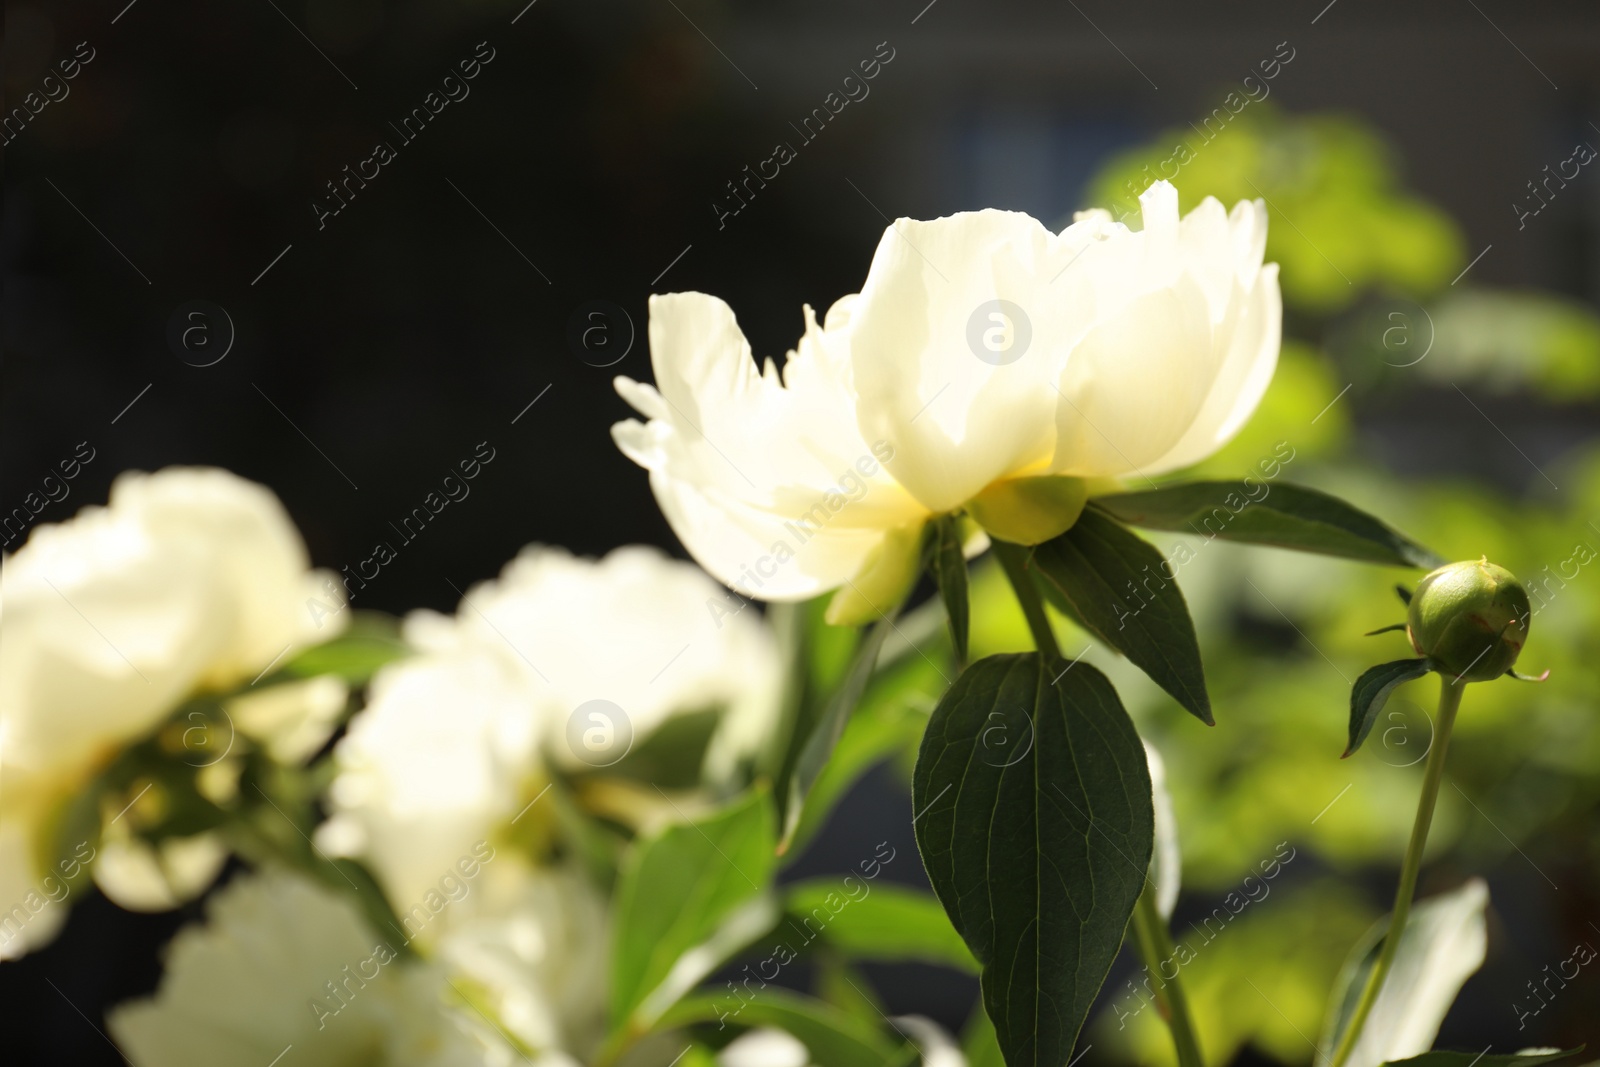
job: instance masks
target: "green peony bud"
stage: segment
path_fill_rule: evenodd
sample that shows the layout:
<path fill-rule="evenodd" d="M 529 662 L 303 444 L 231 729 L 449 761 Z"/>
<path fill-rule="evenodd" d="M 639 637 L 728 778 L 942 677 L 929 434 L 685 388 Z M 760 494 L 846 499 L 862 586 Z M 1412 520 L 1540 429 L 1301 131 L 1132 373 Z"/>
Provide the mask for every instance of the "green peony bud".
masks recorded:
<path fill-rule="evenodd" d="M 1491 680 L 1505 674 L 1512 669 L 1527 638 L 1531 603 L 1523 586 L 1509 571 L 1484 559 L 1448 564 L 1429 573 L 1420 582 L 1409 604 L 1407 632 L 1415 651 L 1434 660 L 1442 672 L 1470 682 Z"/>

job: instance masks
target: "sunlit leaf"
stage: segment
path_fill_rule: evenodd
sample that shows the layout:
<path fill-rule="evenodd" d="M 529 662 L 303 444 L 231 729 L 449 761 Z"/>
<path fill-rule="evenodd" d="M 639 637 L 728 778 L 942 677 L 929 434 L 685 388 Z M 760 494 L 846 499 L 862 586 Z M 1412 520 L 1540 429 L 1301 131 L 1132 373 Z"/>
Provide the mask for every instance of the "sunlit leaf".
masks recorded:
<path fill-rule="evenodd" d="M 1445 563 L 1444 559 L 1367 514 L 1324 492 L 1285 483 L 1234 481 L 1207 481 L 1177 484 L 1156 489 L 1095 498 L 1094 504 L 1122 521 L 1135 526 L 1323 554 L 1388 565 L 1432 569 Z"/>

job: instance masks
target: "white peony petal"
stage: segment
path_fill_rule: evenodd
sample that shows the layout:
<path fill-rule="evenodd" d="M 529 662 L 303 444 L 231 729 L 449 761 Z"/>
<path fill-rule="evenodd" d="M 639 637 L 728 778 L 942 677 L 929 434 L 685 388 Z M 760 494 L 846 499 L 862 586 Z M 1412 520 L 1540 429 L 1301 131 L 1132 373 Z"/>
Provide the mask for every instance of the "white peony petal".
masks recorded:
<path fill-rule="evenodd" d="M 1166 453 L 1147 467 L 1147 473 L 1160 473 L 1190 466 L 1210 456 L 1235 436 L 1255 410 L 1270 384 L 1276 366 L 1280 347 L 1282 310 L 1276 263 L 1262 268 L 1251 291 L 1234 297 L 1243 306 L 1221 366 L 1200 411 L 1182 437 Z"/>
<path fill-rule="evenodd" d="M 881 458 L 855 428 L 853 396 L 842 336 L 851 315 L 847 301 L 834 306 L 823 329 L 806 310 L 806 332 L 780 376 L 769 362 L 765 373 L 758 369 L 731 310 L 720 300 L 696 293 L 651 297 L 650 336 L 656 388 L 618 378 L 618 392 L 651 421 L 618 423 L 612 434 L 625 454 L 651 471 L 651 486 L 663 511 L 694 558 L 721 581 L 747 594 L 771 600 L 802 599 L 833 588 L 853 574 L 876 542 L 883 523 L 901 524 L 922 511 L 881 469 Z"/>
<path fill-rule="evenodd" d="M 720 1067 L 807 1067 L 811 1059 L 806 1046 L 796 1038 L 784 1031 L 773 1028 L 760 1028 L 751 1030 L 732 1041 L 718 1054 L 717 1061 Z"/>

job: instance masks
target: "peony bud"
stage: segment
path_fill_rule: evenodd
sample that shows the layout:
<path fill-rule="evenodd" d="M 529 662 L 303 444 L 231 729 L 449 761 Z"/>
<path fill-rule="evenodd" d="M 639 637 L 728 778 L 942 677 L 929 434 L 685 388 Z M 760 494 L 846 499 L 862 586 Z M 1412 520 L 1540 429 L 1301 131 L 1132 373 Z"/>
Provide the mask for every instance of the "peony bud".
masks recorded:
<path fill-rule="evenodd" d="M 1407 633 L 1416 652 L 1433 660 L 1440 671 L 1470 682 L 1491 680 L 1510 672 L 1527 638 L 1531 605 L 1524 587 L 1509 571 L 1484 559 L 1452 563 L 1430 572 L 1419 584 L 1409 605 Z"/>

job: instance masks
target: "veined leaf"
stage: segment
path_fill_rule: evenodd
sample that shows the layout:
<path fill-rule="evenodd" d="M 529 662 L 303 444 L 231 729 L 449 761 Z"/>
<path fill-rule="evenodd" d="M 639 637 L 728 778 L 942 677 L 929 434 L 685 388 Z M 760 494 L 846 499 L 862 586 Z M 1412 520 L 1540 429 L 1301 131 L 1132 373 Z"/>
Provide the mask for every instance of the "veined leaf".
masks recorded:
<path fill-rule="evenodd" d="M 844 878 L 824 877 L 789 886 L 784 907 L 797 924 L 817 923 L 822 940 L 849 958 L 888 962 L 911 960 L 934 963 L 973 973 L 978 966 L 937 899 L 927 893 L 887 883 L 872 883 L 853 875 Z"/>
<path fill-rule="evenodd" d="M 1074 615 L 1097 639 L 1127 656 L 1186 709 L 1209 725 L 1214 724 L 1205 685 L 1198 643 L 1186 603 L 1159 550 L 1093 507 L 1086 509 L 1071 530 L 1034 550 L 1033 565 L 1072 607 Z"/>
<path fill-rule="evenodd" d="M 1434 669 L 1432 661 L 1426 658 L 1395 661 L 1375 666 L 1362 673 L 1352 687 L 1350 703 L 1349 737 L 1347 748 L 1341 758 L 1348 758 L 1361 746 L 1394 689 L 1405 682 L 1421 677 Z"/>
<path fill-rule="evenodd" d="M 933 887 L 952 922 L 981 966 L 982 999 L 1009 1067 L 1060 1067 L 1071 1058 L 1072 1047 L 1120 946 L 1130 916 L 1145 884 L 1153 846 L 1152 788 L 1143 746 L 1109 681 L 1091 667 L 1036 653 L 988 657 L 968 669 L 939 703 L 926 731 L 912 781 L 917 840 Z M 1004 743 L 994 744 L 997 728 L 1005 733 Z"/>
<path fill-rule="evenodd" d="M 728 927 L 747 930 L 744 943 L 760 934 L 776 916 L 776 908 L 768 906 L 764 923 L 761 919 L 761 905 L 769 893 L 775 866 L 774 814 L 769 794 L 761 789 L 698 821 L 671 825 L 638 845 L 624 865 L 617 894 L 610 1016 L 613 1030 L 648 1028 L 656 1020 L 638 1015 L 649 998 L 652 1017 L 669 1007 L 655 993 L 669 977 L 686 978 L 679 960 L 694 949 L 707 958 L 688 984 L 698 981 L 744 944 L 713 942 Z"/>
<path fill-rule="evenodd" d="M 1291 549 L 1382 564 L 1434 569 L 1447 561 L 1372 516 L 1328 494 L 1293 484 L 1260 482 L 1254 489 L 1244 481 L 1202 481 L 1095 498 L 1091 503 L 1130 525 Z"/>

